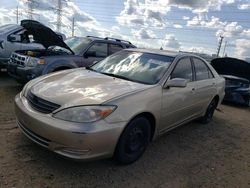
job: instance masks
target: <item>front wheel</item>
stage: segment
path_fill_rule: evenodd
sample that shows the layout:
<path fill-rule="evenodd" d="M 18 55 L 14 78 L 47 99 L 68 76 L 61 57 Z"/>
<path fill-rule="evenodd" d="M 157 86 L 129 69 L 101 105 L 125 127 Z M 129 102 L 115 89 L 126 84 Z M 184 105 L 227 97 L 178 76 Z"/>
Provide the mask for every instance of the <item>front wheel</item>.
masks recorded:
<path fill-rule="evenodd" d="M 200 122 L 204 124 L 205 124 L 209 123 L 212 119 L 214 112 L 217 106 L 217 103 L 215 99 L 213 99 L 209 105 L 204 116 L 202 118 L 201 116 Z"/>
<path fill-rule="evenodd" d="M 115 153 L 115 158 L 120 162 L 125 164 L 129 164 L 134 162 L 139 159 L 146 149 L 150 141 L 150 131 L 151 133 L 150 123 L 146 118 L 142 117 L 138 117 L 131 121 L 125 129 L 122 134 L 118 142 Z"/>

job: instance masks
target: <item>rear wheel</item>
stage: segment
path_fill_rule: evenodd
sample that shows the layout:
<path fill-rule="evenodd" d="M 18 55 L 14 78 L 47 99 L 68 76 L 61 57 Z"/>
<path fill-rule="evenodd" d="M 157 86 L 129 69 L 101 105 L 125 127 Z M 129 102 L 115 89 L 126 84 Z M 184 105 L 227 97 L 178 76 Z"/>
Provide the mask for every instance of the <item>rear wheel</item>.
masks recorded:
<path fill-rule="evenodd" d="M 216 99 L 213 99 L 209 105 L 207 109 L 205 114 L 200 120 L 201 123 L 205 124 L 209 123 L 212 119 L 214 112 L 217 106 L 217 102 Z"/>
<path fill-rule="evenodd" d="M 151 133 L 150 127 L 150 123 L 146 118 L 142 117 L 138 117 L 131 121 L 125 129 L 122 134 L 117 145 L 115 154 L 115 158 L 120 162 L 125 164 L 129 164 L 134 162 L 139 159 L 146 149 L 150 141 L 150 131 Z"/>

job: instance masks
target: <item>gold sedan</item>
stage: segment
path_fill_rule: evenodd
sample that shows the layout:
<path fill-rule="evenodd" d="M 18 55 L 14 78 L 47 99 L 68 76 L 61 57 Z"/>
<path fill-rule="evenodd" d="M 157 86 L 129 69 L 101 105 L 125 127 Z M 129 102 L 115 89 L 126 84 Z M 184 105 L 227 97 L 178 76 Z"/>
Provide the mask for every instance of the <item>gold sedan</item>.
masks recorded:
<path fill-rule="evenodd" d="M 119 161 L 123 163 L 132 163 L 141 157 L 149 143 L 158 136 L 176 127 L 195 119 L 200 119 L 202 123 L 208 123 L 211 119 L 216 108 L 221 102 L 224 96 L 225 82 L 207 62 L 201 58 L 193 55 L 158 50 L 128 49 L 112 55 L 89 68 L 74 69 L 58 72 L 40 77 L 29 82 L 15 99 L 15 106 L 18 125 L 26 136 L 38 144 L 64 156 L 75 159 L 87 160 L 114 156 Z"/>

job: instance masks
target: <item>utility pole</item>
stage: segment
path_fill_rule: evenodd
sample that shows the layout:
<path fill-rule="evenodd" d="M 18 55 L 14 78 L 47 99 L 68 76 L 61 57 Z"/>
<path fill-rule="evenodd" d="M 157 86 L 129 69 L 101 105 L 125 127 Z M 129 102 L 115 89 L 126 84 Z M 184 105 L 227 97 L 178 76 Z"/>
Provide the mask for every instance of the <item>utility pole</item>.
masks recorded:
<path fill-rule="evenodd" d="M 21 15 L 19 12 L 19 7 L 17 5 L 15 12 L 14 13 L 16 16 L 16 22 L 18 25 L 19 21 L 19 15 Z"/>
<path fill-rule="evenodd" d="M 57 31 L 58 32 L 62 31 L 61 30 L 62 25 L 63 26 L 62 22 L 63 8 L 64 4 L 69 0 L 56 0 L 57 2 L 56 8 L 53 8 L 57 15 L 57 21 L 55 25 L 56 25 Z"/>
<path fill-rule="evenodd" d="M 61 30 L 61 26 L 62 12 L 62 0 L 58 0 L 57 5 L 57 22 L 56 27 L 57 25 L 57 31 L 60 32 Z"/>
<path fill-rule="evenodd" d="M 72 37 L 74 37 L 75 25 L 75 20 L 73 16 L 72 23 L 72 27 L 71 25 L 72 29 Z"/>
<path fill-rule="evenodd" d="M 217 57 L 219 57 L 221 47 L 224 37 L 222 36 L 220 36 L 219 47 L 218 45 L 217 53 Z"/>
<path fill-rule="evenodd" d="M 225 54 L 227 45 L 227 41 L 225 41 L 224 49 L 223 53 L 223 57 L 225 57 Z"/>
<path fill-rule="evenodd" d="M 27 11 L 26 11 L 28 15 L 28 19 L 31 19 L 32 21 L 33 17 L 34 13 L 35 15 L 34 10 L 34 8 L 37 3 L 36 0 L 27 0 L 26 3 L 28 7 Z"/>

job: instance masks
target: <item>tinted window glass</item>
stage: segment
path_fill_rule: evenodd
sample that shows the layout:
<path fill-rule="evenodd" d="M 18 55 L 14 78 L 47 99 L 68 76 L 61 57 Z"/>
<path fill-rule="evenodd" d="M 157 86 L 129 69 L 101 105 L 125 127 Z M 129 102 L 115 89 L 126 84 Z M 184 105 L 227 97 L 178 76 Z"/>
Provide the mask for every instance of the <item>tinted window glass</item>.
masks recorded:
<path fill-rule="evenodd" d="M 123 49 L 122 46 L 115 44 L 109 44 L 109 53 L 110 55 Z"/>
<path fill-rule="evenodd" d="M 76 55 L 79 55 L 84 49 L 88 47 L 91 41 L 91 40 L 87 38 L 71 37 L 73 38 L 69 38 L 64 41 L 71 49 Z"/>
<path fill-rule="evenodd" d="M 214 78 L 214 76 L 210 69 L 208 68 L 209 79 L 210 78 Z"/>
<path fill-rule="evenodd" d="M 172 71 L 171 79 L 176 78 L 181 78 L 185 79 L 190 82 L 191 80 L 192 82 L 192 67 L 191 62 L 189 58 L 183 58 L 185 59 L 181 59 L 177 64 L 173 72 Z"/>
<path fill-rule="evenodd" d="M 195 69 L 196 75 L 196 79 L 197 81 L 202 80 L 209 79 L 211 75 L 208 74 L 210 74 L 209 71 L 210 71 L 206 65 L 202 60 L 195 58 L 193 58 Z"/>
<path fill-rule="evenodd" d="M 95 53 L 95 57 L 106 57 L 107 55 L 107 43 L 96 43 L 92 45 L 88 51 L 90 52 L 94 52 Z"/>

